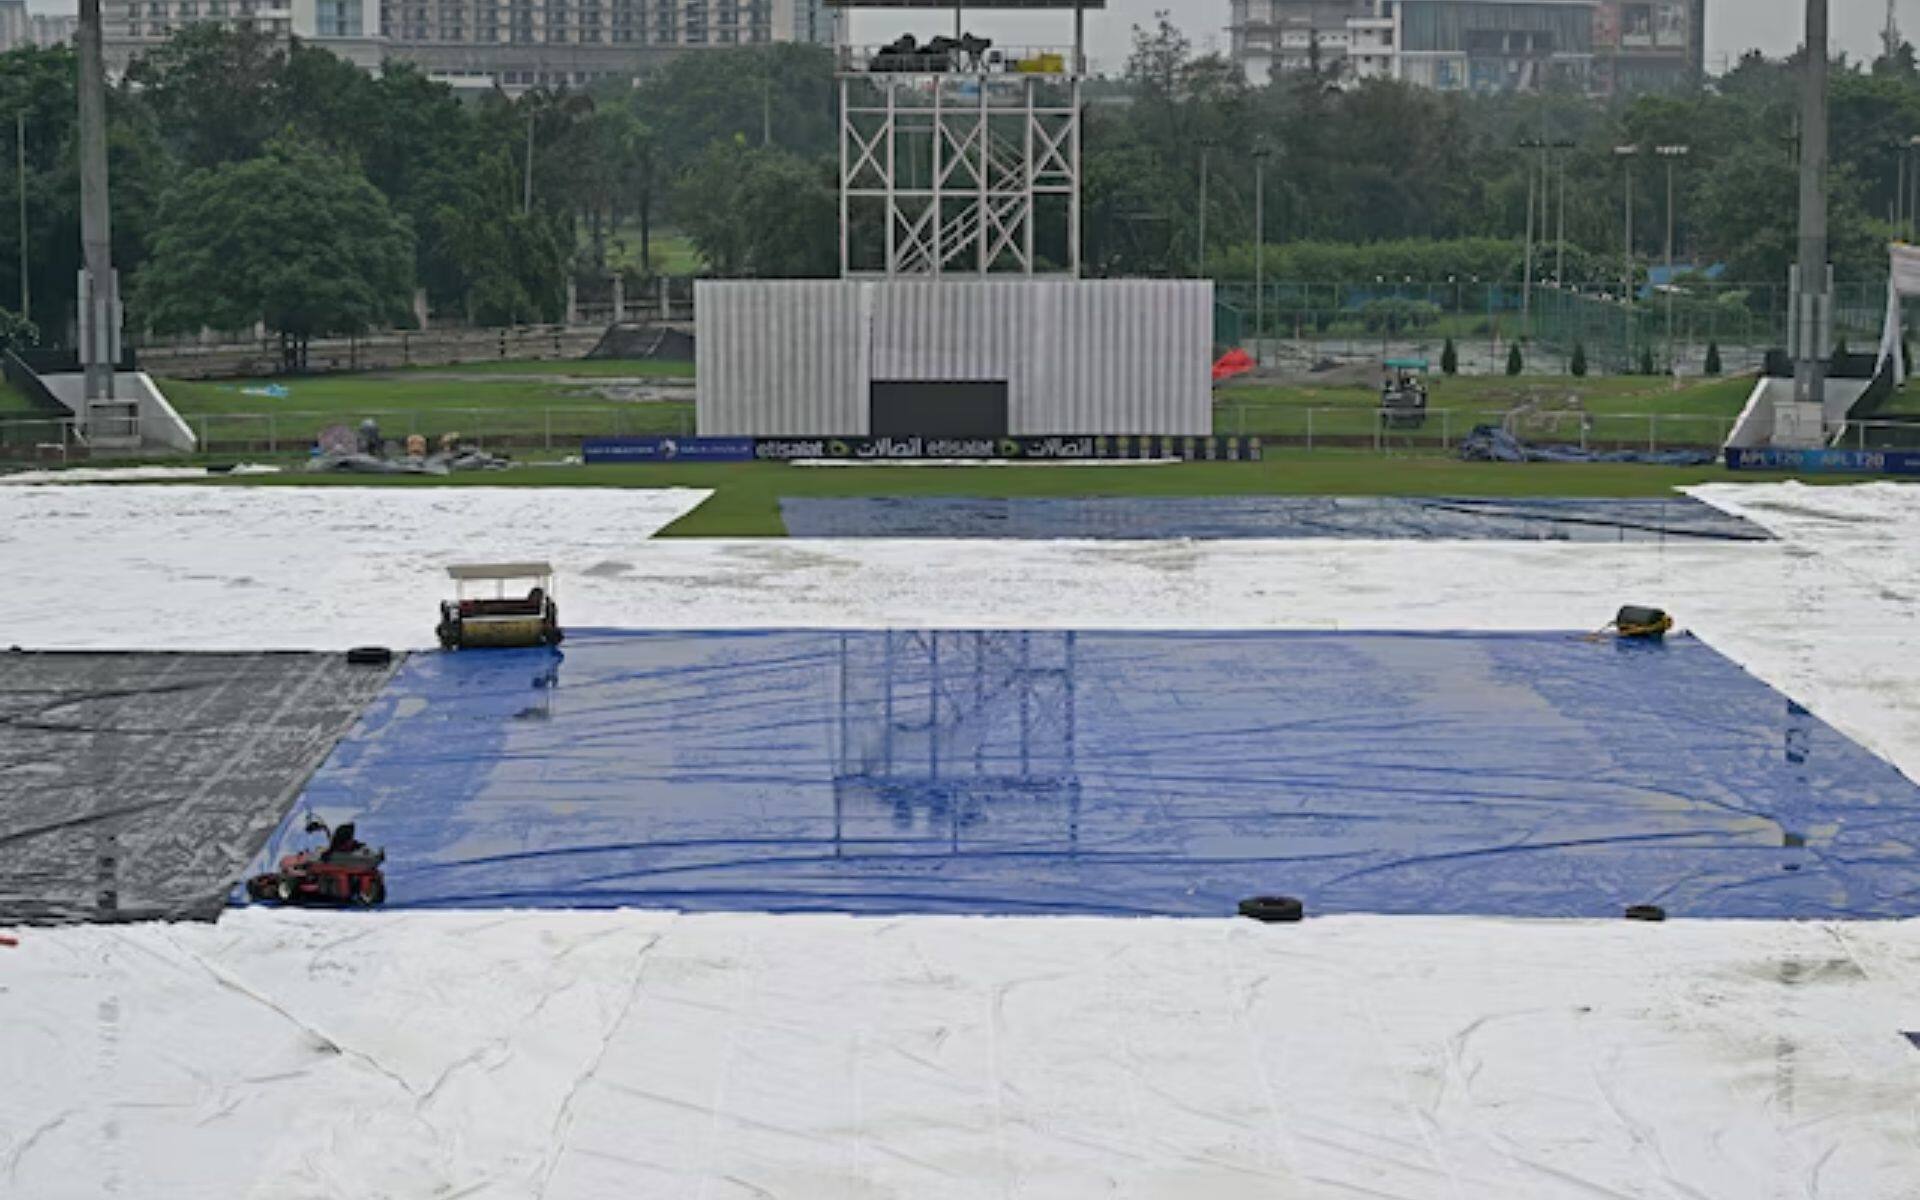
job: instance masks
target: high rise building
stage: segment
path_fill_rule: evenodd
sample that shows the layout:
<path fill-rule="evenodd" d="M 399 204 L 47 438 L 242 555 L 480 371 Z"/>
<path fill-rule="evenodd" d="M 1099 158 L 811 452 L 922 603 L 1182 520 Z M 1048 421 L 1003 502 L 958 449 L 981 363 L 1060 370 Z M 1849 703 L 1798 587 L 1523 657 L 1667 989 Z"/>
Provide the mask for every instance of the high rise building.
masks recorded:
<path fill-rule="evenodd" d="M 77 25 L 77 17 L 70 15 L 33 14 L 28 11 L 24 0 L 0 0 L 0 53 L 28 45 L 50 47 L 72 41 Z"/>
<path fill-rule="evenodd" d="M 1599 95 L 1674 87 L 1699 76 L 1704 64 L 1705 0 L 1231 0 L 1232 54 L 1252 82 L 1263 83 L 1274 74 L 1316 69 L 1345 84 L 1387 77 L 1441 90 L 1492 92 L 1568 88 Z"/>
<path fill-rule="evenodd" d="M 387 59 L 409 61 L 457 85 L 521 90 L 536 86 L 582 85 L 604 77 L 632 77 L 670 55 L 707 47 L 831 40 L 831 26 L 821 0 L 105 0 L 109 61 L 117 68 L 186 24 L 210 21 L 303 39 L 371 69 Z"/>

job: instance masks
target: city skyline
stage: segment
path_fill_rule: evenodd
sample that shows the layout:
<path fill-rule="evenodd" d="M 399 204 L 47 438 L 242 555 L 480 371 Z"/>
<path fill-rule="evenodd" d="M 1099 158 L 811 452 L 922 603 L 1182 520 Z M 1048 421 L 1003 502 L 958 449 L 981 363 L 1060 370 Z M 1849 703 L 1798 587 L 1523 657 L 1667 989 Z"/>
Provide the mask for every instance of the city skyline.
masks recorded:
<path fill-rule="evenodd" d="M 1097 71 L 1115 72 L 1123 67 L 1130 45 L 1132 27 L 1151 23 L 1158 11 L 1170 11 L 1173 20 L 1193 41 L 1197 49 L 1226 51 L 1227 0 L 1110 0 L 1108 9 L 1088 13 L 1089 54 Z M 1803 0 L 1709 0 L 1707 63 L 1716 73 L 1753 48 L 1775 57 L 1789 53 L 1800 43 L 1804 17 Z M 1852 0 L 1833 4 L 1834 46 L 1854 59 L 1872 59 L 1879 51 L 1884 5 Z M 1069 23 L 1060 17 L 977 13 L 966 18 L 969 30 L 1011 45 L 1057 39 Z M 855 27 L 855 39 L 886 39 L 914 24 L 900 14 L 862 13 Z M 1899 19 L 1907 40 L 1920 44 L 1920 0 L 1899 0 Z M 30 13 L 73 14 L 78 9 L 75 0 L 26 0 Z M 1728 9 L 1738 6 L 1737 24 Z"/>
<path fill-rule="evenodd" d="M 1166 11 L 1199 50 L 1227 51 L 1228 0 L 1110 0 L 1106 10 L 1088 12 L 1088 51 L 1097 72 L 1117 72 L 1125 65 L 1133 26 L 1150 24 L 1158 11 Z M 1707 64 L 1716 73 L 1753 48 L 1778 58 L 1799 46 L 1804 26 L 1804 0 L 1707 0 Z M 1840 0 L 1832 4 L 1833 45 L 1855 60 L 1878 55 L 1885 14 L 1883 3 L 1861 0 Z M 970 14 L 965 22 L 968 30 L 1012 45 L 1056 39 L 1071 23 L 1056 14 L 1039 16 Z M 901 13 L 863 13 L 855 27 L 856 40 L 884 39 L 918 24 Z M 1920 0 L 1899 0 L 1899 19 L 1906 39 L 1920 45 Z"/>

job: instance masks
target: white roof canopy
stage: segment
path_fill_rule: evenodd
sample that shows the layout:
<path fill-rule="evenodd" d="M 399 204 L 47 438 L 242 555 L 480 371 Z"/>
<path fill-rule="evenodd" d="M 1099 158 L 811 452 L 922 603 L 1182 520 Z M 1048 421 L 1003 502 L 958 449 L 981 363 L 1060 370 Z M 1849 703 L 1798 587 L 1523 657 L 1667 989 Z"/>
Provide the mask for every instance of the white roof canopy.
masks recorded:
<path fill-rule="evenodd" d="M 552 576 L 553 570 L 549 563 L 541 562 L 521 562 L 523 563 L 469 564 L 448 566 L 448 574 L 451 578 L 462 581 L 518 579 Z"/>

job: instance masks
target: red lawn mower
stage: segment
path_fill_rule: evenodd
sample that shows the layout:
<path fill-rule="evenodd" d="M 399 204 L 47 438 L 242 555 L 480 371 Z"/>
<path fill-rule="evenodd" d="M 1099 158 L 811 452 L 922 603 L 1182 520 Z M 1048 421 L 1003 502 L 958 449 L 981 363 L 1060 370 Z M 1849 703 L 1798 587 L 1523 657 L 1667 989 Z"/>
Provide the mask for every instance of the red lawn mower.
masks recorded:
<path fill-rule="evenodd" d="M 252 900 L 291 904 L 330 904 L 370 907 L 383 903 L 386 893 L 381 867 L 385 850 L 369 848 L 355 838 L 355 825 L 349 822 L 332 829 L 310 814 L 304 832 L 320 834 L 327 839 L 323 849 L 302 851 L 282 858 L 276 871 L 253 876 L 246 885 Z"/>

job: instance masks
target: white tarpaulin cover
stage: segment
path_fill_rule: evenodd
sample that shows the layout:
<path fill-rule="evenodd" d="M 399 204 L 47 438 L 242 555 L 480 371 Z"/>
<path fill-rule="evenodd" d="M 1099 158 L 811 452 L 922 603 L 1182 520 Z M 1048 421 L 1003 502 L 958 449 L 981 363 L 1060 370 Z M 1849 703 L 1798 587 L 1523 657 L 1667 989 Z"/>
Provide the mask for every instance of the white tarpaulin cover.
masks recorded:
<path fill-rule="evenodd" d="M 1379 1197 L 1909 1200 L 1920 1174 L 1920 992 L 1920 923 L 1553 922 L 1345 916 L 1282 929 L 1218 921 L 698 916 L 641 913 L 303 914 L 241 911 L 214 925 L 28 929 L 0 953 L 0 1195 L 12 1197 L 766 1197 Z M 1920 488 L 1880 484 L 1846 488 L 1708 486 L 1695 493 L 1780 535 L 1780 542 L 1675 546 L 1313 542 L 645 542 L 691 496 L 463 490 L 20 489 L 0 494 L 0 560 L 10 565 L 7 640 L 69 646 L 274 645 L 422 644 L 446 561 L 527 555 L 552 559 L 574 620 L 609 626 L 736 627 L 1564 629 L 1599 626 L 1621 602 L 1659 603 L 1734 660 L 1920 779 L 1920 686 L 1910 670 L 1920 576 Z"/>
<path fill-rule="evenodd" d="M 1341 1196 L 1435 1200 L 1755 1199 L 1907 1200 L 1920 1176 L 1920 1053 L 1900 1033 L 1920 1025 L 1920 924 L 1568 923 L 1345 916 L 1280 927 L 1228 921 L 690 916 L 655 913 L 273 914 L 247 909 L 213 926 L 86 927 L 26 934 L 0 963 L 0 1194 L 37 1200 L 394 1197 L 713 1200 L 1124 1196 L 1158 1200 L 1320 1200 Z"/>

